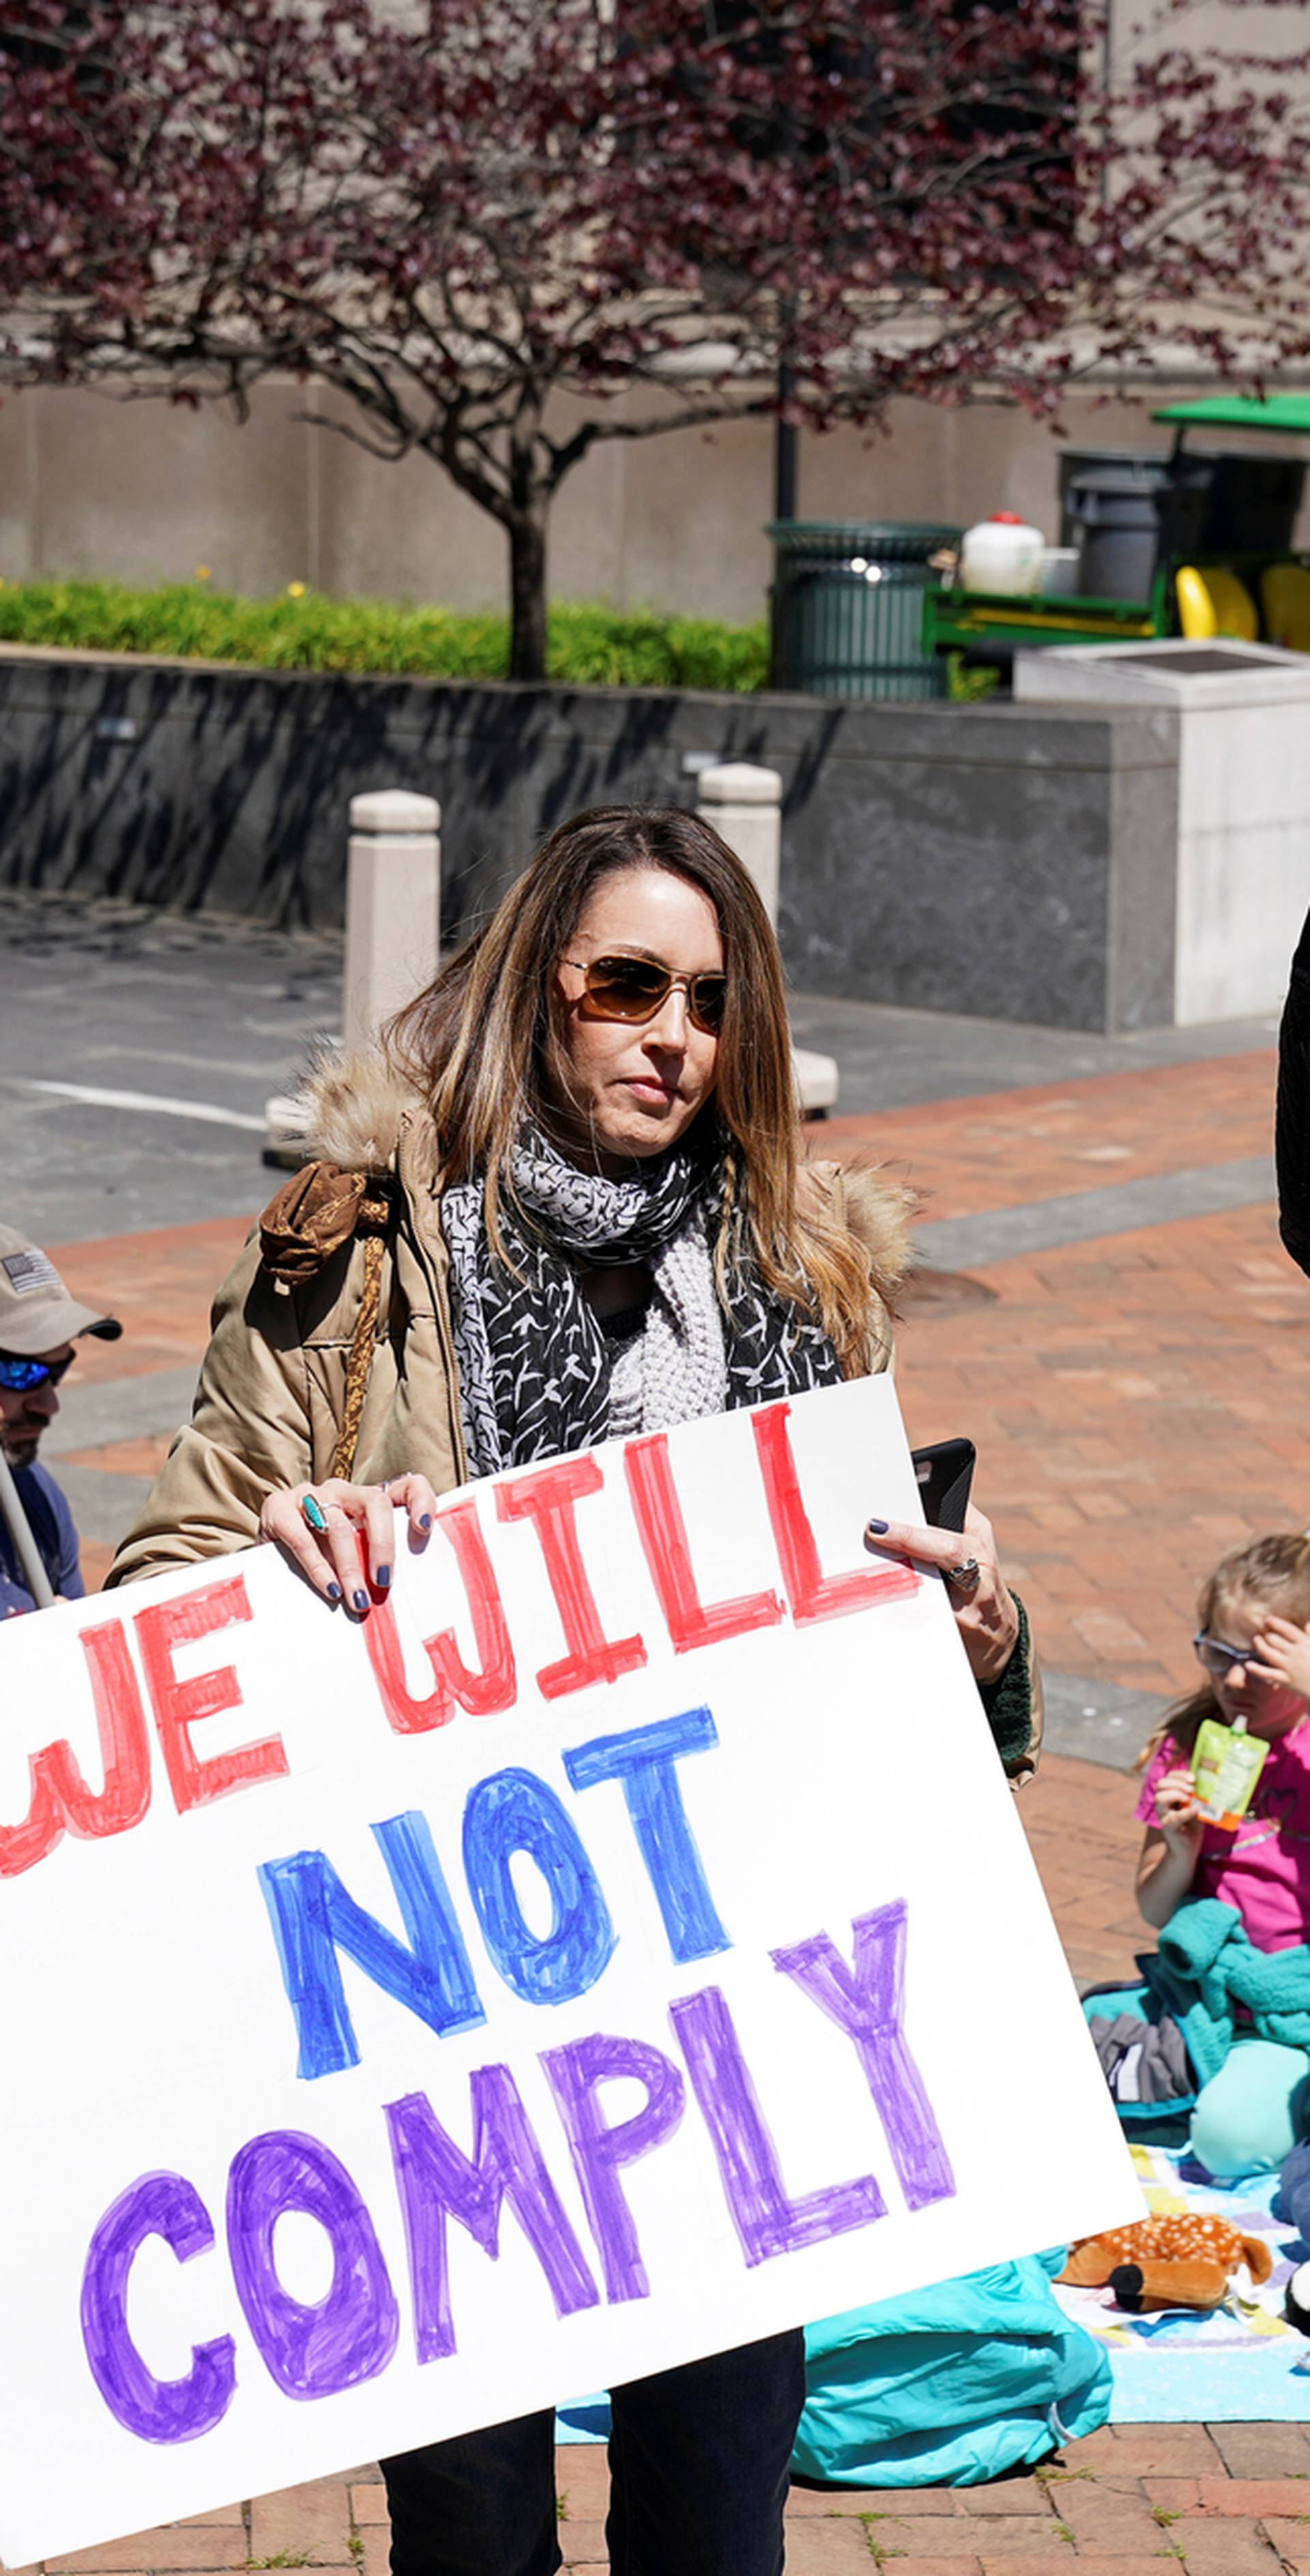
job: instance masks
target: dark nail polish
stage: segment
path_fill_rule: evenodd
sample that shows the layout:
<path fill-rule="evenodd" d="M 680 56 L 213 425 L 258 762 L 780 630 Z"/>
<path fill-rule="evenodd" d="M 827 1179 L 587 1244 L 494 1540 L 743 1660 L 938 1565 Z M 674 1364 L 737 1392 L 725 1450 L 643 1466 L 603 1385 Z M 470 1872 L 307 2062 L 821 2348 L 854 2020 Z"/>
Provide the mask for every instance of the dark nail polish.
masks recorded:
<path fill-rule="evenodd" d="M 340 1601 L 342 1597 L 342 1587 L 337 1582 L 330 1582 L 327 1587 L 327 1597 L 334 1602 Z"/>
<path fill-rule="evenodd" d="M 352 1605 L 358 1612 L 365 1612 L 369 1607 L 369 1601 L 367 1593 L 362 1590 L 356 1590 L 352 1596 Z"/>
<path fill-rule="evenodd" d="M 890 1525 L 885 1519 L 870 1517 L 866 1525 L 869 1532 L 880 1535 L 886 1533 Z"/>
<path fill-rule="evenodd" d="M 418 1526 L 423 1530 L 429 1530 L 432 1524 L 432 1515 L 429 1513 L 424 1513 L 419 1516 Z"/>
<path fill-rule="evenodd" d="M 390 1585 L 392 1578 L 392 1569 L 390 1564 L 383 1564 L 378 1566 L 374 1578 L 376 1588 L 385 1589 Z"/>

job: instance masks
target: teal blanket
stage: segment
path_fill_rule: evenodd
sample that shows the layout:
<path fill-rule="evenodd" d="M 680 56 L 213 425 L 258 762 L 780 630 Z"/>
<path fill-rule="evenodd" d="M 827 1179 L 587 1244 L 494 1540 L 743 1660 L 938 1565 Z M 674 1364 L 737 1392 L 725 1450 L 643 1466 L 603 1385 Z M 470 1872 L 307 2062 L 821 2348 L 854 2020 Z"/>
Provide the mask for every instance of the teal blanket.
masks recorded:
<path fill-rule="evenodd" d="M 1066 2439 L 1092 2432 L 1109 2418 L 1112 2382 L 1108 2350 L 1062 2311 L 1048 2276 L 1063 2264 L 1064 2248 L 1048 2256 L 1023 2258 L 825 2320 L 806 2330 L 807 2396 L 791 2464 L 794 2476 L 826 2484 L 880 2488 L 977 2484 L 1043 2458 Z M 593 2396 L 561 2409 L 556 2438 L 563 2443 L 605 2440 L 609 2431 L 609 2400 Z"/>
<path fill-rule="evenodd" d="M 831 2484 L 879 2487 L 976 2484 L 1045 2457 L 1064 2440 L 1092 2431 L 1108 2420 L 1111 2392 L 1110 2357 L 1085 2330 L 1062 2314 L 1048 2275 L 1063 2264 L 1064 2248 L 1048 2258 L 1026 2257 L 822 2321 L 806 2331 L 808 2394 L 793 2457 L 793 2474 Z"/>
<path fill-rule="evenodd" d="M 1276 1952 L 1264 1952 L 1253 1945 L 1235 1908 L 1215 1899 L 1193 1899 L 1180 1907 L 1160 1933 L 1158 1952 L 1138 1962 L 1149 1986 L 1163 2008 L 1180 2022 L 1199 2082 L 1203 2085 L 1223 2067 L 1233 2042 L 1238 2007 L 1244 2007 L 1251 2020 L 1242 2024 L 1261 2039 L 1310 2052 L 1310 1944 Z"/>

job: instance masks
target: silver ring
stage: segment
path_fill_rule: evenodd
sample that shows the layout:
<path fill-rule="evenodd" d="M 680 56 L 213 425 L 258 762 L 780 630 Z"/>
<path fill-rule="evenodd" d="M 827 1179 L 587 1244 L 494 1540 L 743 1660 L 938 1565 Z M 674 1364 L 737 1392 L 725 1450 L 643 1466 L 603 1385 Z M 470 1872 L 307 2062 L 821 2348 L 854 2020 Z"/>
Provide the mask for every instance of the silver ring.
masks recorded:
<path fill-rule="evenodd" d="M 975 1589 L 980 1578 L 981 1567 L 976 1557 L 971 1556 L 955 1565 L 946 1565 L 941 1568 L 943 1579 L 952 1586 L 958 1586 L 967 1591 Z"/>

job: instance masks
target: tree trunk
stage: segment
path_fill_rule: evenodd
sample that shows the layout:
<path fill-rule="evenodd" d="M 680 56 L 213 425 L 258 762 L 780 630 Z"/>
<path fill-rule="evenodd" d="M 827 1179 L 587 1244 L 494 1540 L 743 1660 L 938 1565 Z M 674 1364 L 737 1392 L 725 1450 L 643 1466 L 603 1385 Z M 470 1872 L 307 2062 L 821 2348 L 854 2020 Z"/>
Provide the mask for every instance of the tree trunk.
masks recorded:
<path fill-rule="evenodd" d="M 509 525 L 511 601 L 511 642 L 509 675 L 511 679 L 538 681 L 546 677 L 547 607 L 546 573 L 547 561 L 546 522 L 544 505 L 514 516 Z"/>

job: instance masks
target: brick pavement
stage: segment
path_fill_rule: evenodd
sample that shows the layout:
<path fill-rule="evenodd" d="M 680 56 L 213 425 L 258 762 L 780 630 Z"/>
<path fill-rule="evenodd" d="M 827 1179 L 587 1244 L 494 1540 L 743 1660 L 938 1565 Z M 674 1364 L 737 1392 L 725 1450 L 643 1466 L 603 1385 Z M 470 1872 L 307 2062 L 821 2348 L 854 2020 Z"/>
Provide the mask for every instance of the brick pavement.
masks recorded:
<path fill-rule="evenodd" d="M 844 1156 L 859 1149 L 904 1170 L 925 1195 L 924 1215 L 933 1221 L 1268 1152 L 1272 1145 L 1274 1055 L 1268 1049 L 1134 1073 L 1103 1075 L 907 1107 L 870 1116 L 833 1118 L 814 1130 L 816 1149 Z"/>
<path fill-rule="evenodd" d="M 1264 1529 L 1303 1525 L 1310 1517 L 1310 1455 L 1304 1427 L 1310 1375 L 1310 1284 L 1281 1252 L 1272 1208 L 1233 1210 L 996 1264 L 986 1272 L 994 1303 L 908 1312 L 897 1367 L 910 1438 L 918 1443 L 966 1429 L 979 1447 L 978 1497 L 998 1526 L 1008 1567 L 1024 1593 L 1048 1664 L 1169 1696 L 1191 1684 L 1195 1593 L 1221 1552 Z"/>
<path fill-rule="evenodd" d="M 886 2566 L 898 2576 L 1067 2576 L 1081 2566 L 1112 2576 L 1239 2576 L 1305 2576 L 1310 2569 L 1310 2427 L 1276 2425 L 1133 2427 L 1108 2428 L 1073 2443 L 1036 2469 L 967 2489 L 792 2489 L 787 2515 L 787 2576 L 822 2576 Z M 307 2567 L 329 2576 L 388 2576 L 385 2499 L 378 2472 L 369 2467 L 50 2561 L 52 2576 L 197 2576 Z M 609 2477 L 602 2447 L 577 2445 L 556 2453 L 564 2565 L 578 2576 L 605 2576 L 604 2522 Z"/>
<path fill-rule="evenodd" d="M 1310 1374 L 1310 1287 L 1282 1256 L 1269 1208 L 1185 1220 L 989 1267 L 984 1298 L 910 1299 L 900 1338 L 899 1386 L 913 1439 L 968 1429 L 980 1447 L 980 1496 L 995 1516 L 1050 1666 L 1170 1693 L 1189 1682 L 1193 1592 L 1218 1551 L 1259 1529 L 1310 1518 L 1310 1467 L 1297 1404 Z M 794 2491 L 789 2513 L 788 2576 L 885 2565 L 901 2576 L 1060 2576 L 1084 2561 L 1111 2576 L 1155 2576 L 1171 2562 L 1189 2576 L 1310 2576 L 1310 2427 L 1107 2427 L 1036 2471 L 973 2490 Z M 833 1121 L 815 1139 L 819 1151 L 874 1154 L 910 1172 L 935 1219 L 1261 1153 L 1268 1146 L 1273 1056 L 1252 1054 Z M 56 2562 L 75 2576 L 171 2576 L 171 2571 L 304 2567 L 385 2576 L 385 2507 L 376 2471 L 362 2470 Z M 1084 1981 L 1126 1970 L 1141 1937 L 1128 1893 L 1136 1844 L 1131 1780 L 1084 1762 L 1049 1756 L 1020 1808 L 1075 1975 Z M 199 1356 L 209 1295 L 245 1226 L 224 1218 L 199 1226 L 62 1248 L 56 1256 L 77 1293 L 107 1299 L 131 1329 L 120 1346 L 84 1345 L 84 1374 L 106 1382 Z M 568 2568 L 603 2576 L 606 2463 L 598 2448 L 560 2452 L 561 2542 Z M 126 1475 L 149 1467 L 149 1446 L 137 1440 L 78 1454 Z"/>

